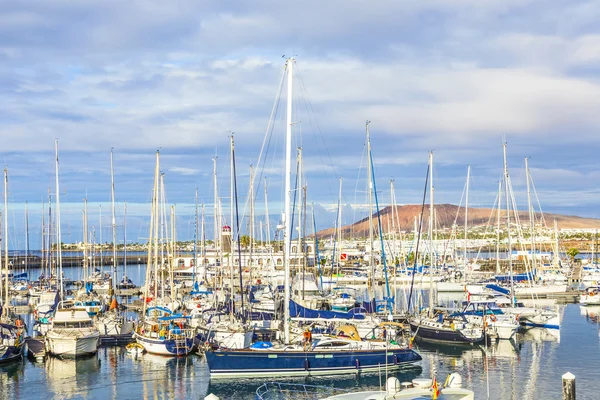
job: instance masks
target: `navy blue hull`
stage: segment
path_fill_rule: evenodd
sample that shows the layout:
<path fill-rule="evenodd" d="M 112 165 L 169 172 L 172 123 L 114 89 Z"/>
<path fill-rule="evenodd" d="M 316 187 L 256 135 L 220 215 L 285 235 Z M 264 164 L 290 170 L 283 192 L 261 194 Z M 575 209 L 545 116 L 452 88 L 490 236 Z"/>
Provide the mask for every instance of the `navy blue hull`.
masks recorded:
<path fill-rule="evenodd" d="M 400 368 L 407 364 L 416 362 L 421 360 L 421 355 L 410 349 L 387 349 L 387 356 L 384 350 L 314 352 L 269 351 L 227 350 L 210 351 L 205 353 L 212 378 L 243 377 L 290 376 L 330 375 L 375 371 L 386 368 L 387 363 L 387 370 Z"/>
<path fill-rule="evenodd" d="M 22 357 L 24 346 L 22 345 L 18 345 L 20 346 L 8 346 L 8 347 L 4 353 L 0 357 L 0 364 L 5 364 L 21 359 Z"/>
<path fill-rule="evenodd" d="M 415 341 L 420 341 L 436 343 L 457 344 L 464 344 L 466 345 L 482 343 L 484 342 L 484 337 L 476 338 L 471 338 L 464 336 L 461 332 L 457 330 L 433 328 L 411 322 L 410 324 L 412 332 L 415 332 Z"/>

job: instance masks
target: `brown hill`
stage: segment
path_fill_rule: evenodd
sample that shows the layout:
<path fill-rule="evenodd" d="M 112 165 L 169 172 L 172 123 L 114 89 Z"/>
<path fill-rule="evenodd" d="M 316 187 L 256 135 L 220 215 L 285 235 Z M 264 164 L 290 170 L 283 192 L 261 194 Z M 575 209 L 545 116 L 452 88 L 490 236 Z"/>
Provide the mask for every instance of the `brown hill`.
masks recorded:
<path fill-rule="evenodd" d="M 547 227 L 551 227 L 556 219 L 559 229 L 600 229 L 600 219 L 584 218 L 576 216 L 568 216 L 556 214 L 543 214 Z M 464 208 L 449 204 L 440 204 L 434 208 L 437 229 L 451 228 L 454 223 L 462 227 L 464 224 L 465 212 Z M 405 205 L 396 207 L 395 217 L 399 224 L 399 229 L 405 231 L 412 231 L 420 215 L 422 206 L 418 205 Z M 497 211 L 489 208 L 468 208 L 468 223 L 470 227 L 487 225 L 489 223 L 496 225 Z M 357 237 L 364 237 L 368 235 L 368 217 L 349 225 L 342 227 L 342 234 L 344 238 Z M 386 232 L 392 225 L 392 206 L 388 206 L 381 211 L 382 226 Z M 423 231 L 427 230 L 429 218 L 429 205 L 424 206 Z M 526 211 L 519 211 L 519 219 L 521 223 L 526 223 L 530 220 Z M 318 232 L 319 237 L 333 235 L 333 228 L 329 228 Z M 541 215 L 536 213 L 535 220 L 540 221 Z M 502 211 L 501 218 L 505 218 L 506 212 Z M 373 216 L 375 226 L 377 216 Z M 512 212 L 511 217 L 514 221 L 514 216 Z"/>

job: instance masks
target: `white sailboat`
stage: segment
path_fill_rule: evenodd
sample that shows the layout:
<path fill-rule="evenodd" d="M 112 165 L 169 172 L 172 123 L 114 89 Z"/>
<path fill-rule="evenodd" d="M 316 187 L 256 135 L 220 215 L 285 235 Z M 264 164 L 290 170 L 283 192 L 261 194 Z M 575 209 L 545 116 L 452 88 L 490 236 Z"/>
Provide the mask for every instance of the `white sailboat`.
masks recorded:
<path fill-rule="evenodd" d="M 45 339 L 47 350 L 51 355 L 69 357 L 76 357 L 96 354 L 98 346 L 99 332 L 93 325 L 92 321 L 88 313 L 83 310 L 77 310 L 73 308 L 74 304 L 71 302 L 61 302 L 58 305 Z M 59 174 L 58 141 L 55 141 L 56 161 L 56 223 L 58 258 L 59 280 L 59 289 L 61 294 L 61 298 L 64 298 L 64 288 L 62 278 L 62 261 L 61 240 Z"/>
<path fill-rule="evenodd" d="M 110 308 L 108 312 L 98 317 L 95 324 L 99 331 L 103 335 L 112 336 L 131 335 L 134 328 L 134 322 L 127 319 L 123 313 L 119 311 L 115 292 L 117 275 L 116 273 L 117 267 L 117 255 L 116 251 L 117 241 L 115 206 L 115 190 L 114 179 L 113 156 L 113 151 L 111 148 L 110 159 L 111 181 L 111 199 L 112 221 L 113 252 L 112 285 L 110 292 L 113 296 L 111 302 Z"/>
<path fill-rule="evenodd" d="M 134 333 L 135 341 L 149 353 L 168 356 L 184 356 L 189 354 L 195 346 L 194 342 L 195 330 L 188 325 L 189 317 L 173 313 L 174 309 L 169 307 L 174 302 L 165 296 L 165 283 L 163 279 L 165 272 L 163 268 L 159 268 L 158 238 L 159 234 L 159 188 L 160 166 L 160 155 L 157 150 L 152 202 L 148 251 L 148 259 L 144 299 L 143 316 L 141 321 Z M 154 292 L 151 297 L 153 306 L 148 307 L 148 302 L 150 298 L 151 274 L 153 274 L 153 286 Z M 159 286 L 162 292 L 159 298 Z"/>

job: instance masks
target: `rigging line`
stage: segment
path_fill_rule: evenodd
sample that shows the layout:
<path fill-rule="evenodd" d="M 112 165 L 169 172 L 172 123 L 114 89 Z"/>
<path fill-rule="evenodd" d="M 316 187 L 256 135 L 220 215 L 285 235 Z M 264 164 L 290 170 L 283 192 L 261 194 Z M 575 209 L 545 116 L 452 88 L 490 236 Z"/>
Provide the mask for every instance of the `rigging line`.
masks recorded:
<path fill-rule="evenodd" d="M 269 149 L 273 131 L 274 127 L 274 118 L 278 111 L 280 102 L 283 85 L 285 78 L 287 67 L 287 62 L 286 65 L 283 69 L 277 93 L 271 112 L 267 126 L 267 127 L 259 155 L 256 165 L 260 172 L 258 176 L 259 177 L 258 182 L 262 181 L 263 174 L 265 162 L 263 162 L 261 168 L 261 162 L 263 158 L 263 153 L 268 154 Z M 261 187 L 257 187 L 257 190 Z"/>
<path fill-rule="evenodd" d="M 310 99 L 300 72 L 300 68 L 296 64 L 296 74 L 300 83 L 300 88 L 305 100 L 305 105 L 309 119 L 309 124 L 312 128 L 313 122 L 310 115 L 315 116 L 314 123 L 316 126 L 316 130 L 319 134 L 319 138 L 315 133 L 313 128 L 313 135 L 318 143 L 320 137 L 323 149 L 324 149 L 334 173 L 338 178 L 341 176 L 333 161 L 323 134 Z M 330 177 L 326 168 L 323 169 L 327 180 L 331 197 L 334 195 Z M 326 167 L 326 164 L 323 160 L 323 156 L 321 152 L 318 153 L 321 160 L 322 165 Z"/>
<path fill-rule="evenodd" d="M 497 193 L 494 201 L 490 215 L 487 222 L 485 231 L 484 232 L 482 237 L 487 238 L 487 234 L 491 232 L 487 229 L 493 229 L 491 228 L 492 224 L 491 225 L 492 218 L 496 218 L 496 207 L 498 206 L 500 199 L 501 194 Z M 482 246 L 480 246 L 477 254 L 474 261 L 476 264 L 479 259 L 482 250 Z"/>
<path fill-rule="evenodd" d="M 456 211 L 455 219 L 454 219 L 450 236 L 446 239 L 444 241 L 443 251 L 442 256 L 445 258 L 448 247 L 453 235 L 457 235 L 458 228 L 457 226 L 457 222 L 466 192 L 467 182 L 465 182 L 461 196 L 459 205 Z M 466 236 L 465 239 L 466 241 Z"/>
<path fill-rule="evenodd" d="M 235 154 L 235 150 L 233 147 L 232 152 L 233 178 L 234 182 L 235 211 L 236 216 L 238 257 L 239 277 L 240 289 L 242 322 L 245 323 L 246 321 L 244 309 L 244 290 L 242 278 L 242 272 L 241 249 L 241 242 L 239 233 L 240 229 L 238 206 L 237 183 L 236 169 Z M 233 295 L 234 289 L 232 286 L 231 291 Z M 251 265 L 248 267 L 251 268 Z M 232 236 L 232 240 L 234 239 Z"/>
<path fill-rule="evenodd" d="M 359 192 L 358 188 L 360 180 L 360 176 L 362 171 L 364 159 L 366 153 L 367 147 L 366 138 L 363 144 L 363 151 L 361 156 L 361 160 L 359 164 L 359 167 L 357 175 L 356 184 L 354 193 L 354 197 L 353 204 L 357 204 L 357 193 Z M 352 207 L 352 221 L 356 221 L 356 207 Z M 352 228 L 351 233 L 352 237 L 354 237 L 354 224 L 351 225 Z"/>
<path fill-rule="evenodd" d="M 299 170 L 300 166 L 300 159 L 298 159 L 296 165 L 296 172 L 295 176 L 296 176 L 295 182 L 294 189 L 293 188 L 294 194 L 293 201 L 291 209 L 292 211 L 290 227 L 290 245 L 292 240 L 294 225 L 294 219 L 296 208 L 296 200 L 298 189 Z M 291 252 L 290 249 L 286 250 Z"/>
<path fill-rule="evenodd" d="M 419 225 L 417 235 L 416 247 L 415 251 L 411 283 L 408 299 L 407 312 L 410 312 L 410 308 L 411 304 L 413 290 L 416 271 L 417 267 L 418 257 L 418 253 L 422 228 L 423 222 L 424 210 L 425 204 L 428 185 L 430 166 L 431 167 L 429 162 L 426 174 L 425 188 L 424 188 L 422 204 L 419 221 Z"/>

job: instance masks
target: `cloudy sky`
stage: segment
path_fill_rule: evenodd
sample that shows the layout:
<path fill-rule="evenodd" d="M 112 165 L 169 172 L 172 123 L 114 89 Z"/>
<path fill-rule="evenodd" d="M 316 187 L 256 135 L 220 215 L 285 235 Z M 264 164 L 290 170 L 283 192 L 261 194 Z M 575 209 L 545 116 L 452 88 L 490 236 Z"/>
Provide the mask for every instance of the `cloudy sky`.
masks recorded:
<path fill-rule="evenodd" d="M 547 0 L 296 1 L 117 1 L 22 0 L 0 2 L 0 153 L 9 172 L 11 247 L 23 247 L 24 203 L 29 202 L 31 237 L 39 237 L 41 201 L 54 192 L 54 139 L 59 138 L 60 185 L 65 241 L 80 241 L 82 199 L 88 196 L 91 222 L 99 232 L 99 207 L 102 202 L 104 236 L 110 223 L 110 148 L 114 148 L 115 180 L 118 219 L 122 221 L 124 201 L 128 203 L 128 240 L 141 241 L 147 235 L 143 220 L 149 211 L 155 154 L 159 148 L 168 202 L 177 204 L 180 237 L 191 236 L 194 193 L 198 187 L 201 201 L 212 211 L 212 158 L 217 155 L 219 190 L 225 208 L 228 203 L 229 135 L 234 131 L 241 209 L 245 206 L 250 165 L 257 166 L 261 146 L 269 128 L 271 111 L 277 98 L 286 56 L 296 57 L 294 109 L 295 146 L 302 146 L 310 201 L 329 210 L 337 203 L 338 177 L 343 177 L 343 203 L 365 204 L 365 121 L 369 119 L 380 203 L 389 204 L 389 180 L 394 179 L 398 204 L 420 203 L 429 150 L 434 150 L 436 202 L 459 204 L 469 163 L 472 168 L 470 203 L 474 206 L 492 206 L 502 170 L 502 141 L 508 142 L 508 160 L 519 207 L 526 207 L 524 157 L 530 157 L 530 167 L 543 211 L 600 217 L 599 177 L 600 123 L 600 1 Z M 283 92 L 267 141 L 269 150 L 256 172 L 269 180 L 270 213 L 279 213 L 283 190 L 281 186 L 286 96 Z M 324 213 L 319 225 L 329 226 L 334 220 Z"/>

